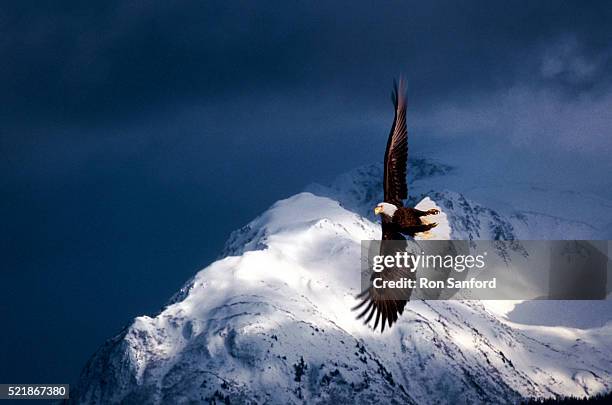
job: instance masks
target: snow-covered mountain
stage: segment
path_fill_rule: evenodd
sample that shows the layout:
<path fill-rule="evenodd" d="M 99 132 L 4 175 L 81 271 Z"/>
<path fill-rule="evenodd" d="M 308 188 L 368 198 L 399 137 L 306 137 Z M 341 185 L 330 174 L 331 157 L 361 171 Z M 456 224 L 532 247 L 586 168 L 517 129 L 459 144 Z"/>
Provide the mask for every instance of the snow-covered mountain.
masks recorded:
<path fill-rule="evenodd" d="M 381 198 L 382 167 L 373 165 L 347 173 L 328 186 L 313 185 L 305 192 L 279 202 L 230 237 L 220 259 L 196 274 L 156 317 L 141 316 L 99 349 L 84 368 L 78 386 L 70 394 L 76 403 L 185 403 L 204 402 L 247 403 L 367 403 L 391 401 L 397 403 L 515 403 L 523 398 L 559 395 L 590 395 L 612 389 L 612 326 L 609 301 L 581 303 L 593 322 L 577 327 L 570 322 L 556 324 L 548 313 L 542 314 L 529 303 L 511 302 L 449 301 L 410 302 L 396 326 L 380 335 L 362 324 L 350 310 L 359 291 L 360 240 L 378 238 L 381 231 L 370 210 Z M 452 239 L 593 238 L 601 231 L 588 222 L 527 210 L 498 209 L 475 202 L 461 192 L 452 191 L 453 167 L 417 158 L 410 166 L 412 203 L 427 195 L 443 209 L 450 222 Z M 575 303 L 560 302 L 567 309 L 554 317 L 570 313 Z"/>

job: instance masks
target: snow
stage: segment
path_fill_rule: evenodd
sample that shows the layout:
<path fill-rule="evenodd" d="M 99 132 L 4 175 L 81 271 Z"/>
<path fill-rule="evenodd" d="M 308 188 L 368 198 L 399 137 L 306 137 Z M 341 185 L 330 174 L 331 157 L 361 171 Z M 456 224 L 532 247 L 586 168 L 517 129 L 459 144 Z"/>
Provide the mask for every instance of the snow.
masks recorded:
<path fill-rule="evenodd" d="M 411 301 L 396 326 L 380 334 L 357 321 L 351 309 L 357 302 L 354 297 L 360 290 L 360 240 L 379 238 L 381 229 L 371 211 L 380 198 L 380 167 L 368 166 L 342 176 L 331 186 L 312 185 L 304 192 L 279 202 L 230 237 L 219 260 L 197 273 L 156 317 L 139 316 L 133 323 L 99 349 L 84 369 L 80 381 L 72 394 L 74 402 L 182 403 L 208 401 L 288 403 L 362 402 L 445 403 L 517 402 L 528 396 L 589 395 L 612 389 L 612 322 L 606 301 L 581 307 L 572 302 L 548 302 L 561 308 L 554 323 L 549 311 L 537 303 L 494 301 Z M 421 159 L 409 171 L 418 175 L 409 192 L 419 200 L 418 208 L 439 207 L 443 212 L 431 220 L 441 223 L 426 237 L 463 239 L 514 238 L 534 235 L 544 238 L 546 226 L 568 237 L 573 235 L 590 236 L 598 230 L 588 224 L 537 213 L 499 211 L 476 202 L 461 193 L 445 190 L 429 193 L 424 187 L 427 179 L 441 182 L 453 169 Z M 573 309 L 580 320 L 580 313 L 589 312 L 591 320 L 581 323 L 561 320 Z"/>

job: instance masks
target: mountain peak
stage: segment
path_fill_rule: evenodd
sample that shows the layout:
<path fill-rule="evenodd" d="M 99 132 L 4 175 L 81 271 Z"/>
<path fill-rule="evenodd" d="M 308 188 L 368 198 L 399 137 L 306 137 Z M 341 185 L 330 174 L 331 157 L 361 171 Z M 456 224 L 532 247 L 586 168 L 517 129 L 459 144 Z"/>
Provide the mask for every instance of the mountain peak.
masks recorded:
<path fill-rule="evenodd" d="M 599 328 L 581 330 L 572 328 L 516 324 L 480 301 L 411 301 L 395 327 L 382 334 L 372 331 L 355 318 L 351 308 L 360 289 L 360 241 L 380 237 L 380 228 L 370 215 L 372 201 L 379 199 L 381 171 L 375 165 L 357 169 L 328 186 L 310 186 L 310 190 L 280 201 L 229 237 L 221 258 L 196 274 L 159 314 L 153 317 L 141 316 L 97 351 L 84 369 L 71 400 L 81 403 L 180 403 L 212 401 L 266 403 L 394 402 L 409 403 L 437 402 L 444 403 L 518 402 L 521 398 L 561 395 L 590 395 L 610 388 L 612 369 L 604 360 L 612 355 L 612 323 Z M 453 238 L 515 238 L 519 219 L 506 217 L 453 191 L 430 192 L 431 201 L 446 210 Z M 443 176 L 451 170 L 423 162 L 416 164 L 424 170 L 418 176 Z"/>

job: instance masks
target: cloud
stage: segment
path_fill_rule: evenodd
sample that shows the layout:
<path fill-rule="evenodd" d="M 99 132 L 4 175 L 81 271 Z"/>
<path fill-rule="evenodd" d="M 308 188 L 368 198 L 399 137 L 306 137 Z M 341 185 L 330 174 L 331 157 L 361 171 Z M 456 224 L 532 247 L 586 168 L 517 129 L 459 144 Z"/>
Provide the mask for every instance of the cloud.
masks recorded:
<path fill-rule="evenodd" d="M 569 99 L 552 90 L 536 89 L 525 86 L 516 86 L 509 89 L 489 95 L 468 104 L 454 103 L 441 106 L 427 112 L 416 118 L 415 126 L 420 130 L 432 132 L 442 135 L 475 135 L 506 136 L 514 144 L 530 147 L 547 145 L 551 147 L 558 147 L 571 151 L 590 153 L 612 153 L 611 133 L 612 129 L 612 96 L 595 97 L 588 95 L 573 99 Z"/>
<path fill-rule="evenodd" d="M 544 51 L 541 59 L 540 72 L 543 79 L 565 81 L 572 84 L 577 84 L 586 83 L 597 78 L 601 74 L 612 55 L 611 49 L 606 49 L 594 55 L 587 55 L 586 50 L 574 35 L 568 35 L 554 44 Z"/>
<path fill-rule="evenodd" d="M 567 3 L 551 5 L 528 2 L 507 7 L 491 4 L 459 5 L 455 2 L 353 2 L 350 8 L 332 2 L 315 6 L 297 3 L 278 4 L 273 7 L 251 2 L 186 1 L 171 5 L 158 1 L 104 1 L 54 4 L 26 7 L 21 1 L 0 10 L 0 111 L 1 125 L 49 125 L 59 121 L 74 123 L 105 123 L 140 114 L 156 115 L 160 110 L 221 96 L 240 97 L 245 94 L 272 91 L 289 93 L 305 89 L 349 95 L 359 86 L 359 93 L 375 104 L 394 76 L 404 72 L 409 78 L 411 93 L 423 103 L 433 102 L 450 94 L 487 90 L 506 80 L 522 50 L 533 45 L 533 41 L 565 33 L 575 33 L 576 38 L 590 40 L 609 32 L 609 10 Z M 552 79 L 562 76 L 592 77 L 603 68 L 586 62 L 587 51 L 569 43 L 552 52 L 541 69 Z"/>
<path fill-rule="evenodd" d="M 589 156 L 606 156 L 612 153 L 612 93 L 608 90 L 610 86 L 603 70 L 612 53 L 606 49 L 592 56 L 587 55 L 581 43 L 573 36 L 556 41 L 539 53 L 533 61 L 522 61 L 518 64 L 535 67 L 532 71 L 524 72 L 509 86 L 490 92 L 451 100 L 424 111 L 415 118 L 416 128 L 443 136 L 481 135 L 498 138 L 502 142 L 508 142 L 518 147 L 569 152 Z M 595 86 L 584 87 L 584 83 L 595 81 Z"/>

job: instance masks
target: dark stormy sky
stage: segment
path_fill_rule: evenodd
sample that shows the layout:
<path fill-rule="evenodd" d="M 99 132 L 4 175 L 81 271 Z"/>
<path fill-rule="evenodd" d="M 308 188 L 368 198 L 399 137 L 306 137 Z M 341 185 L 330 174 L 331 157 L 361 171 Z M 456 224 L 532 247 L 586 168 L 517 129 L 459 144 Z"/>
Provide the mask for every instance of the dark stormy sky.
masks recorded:
<path fill-rule="evenodd" d="M 136 315 L 154 312 L 197 270 L 214 259 L 230 231 L 246 223 L 273 202 L 298 191 L 311 181 L 324 181 L 347 169 L 380 160 L 392 116 L 389 96 L 392 79 L 403 73 L 408 79 L 410 146 L 425 154 L 438 150 L 483 164 L 483 169 L 504 174 L 498 158 L 514 163 L 512 174 L 609 196 L 612 143 L 612 9 L 608 2 L 509 1 L 499 2 L 415 1 L 339 2 L 87 1 L 20 1 L 0 6 L 0 173 L 2 228 L 0 239 L 3 260 L 0 305 L 3 325 L 0 340 L 0 382 L 73 383 L 89 354 Z"/>

